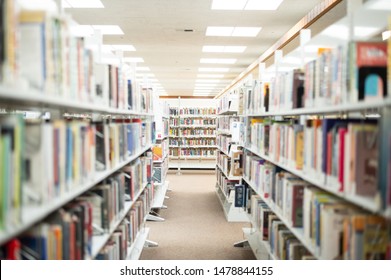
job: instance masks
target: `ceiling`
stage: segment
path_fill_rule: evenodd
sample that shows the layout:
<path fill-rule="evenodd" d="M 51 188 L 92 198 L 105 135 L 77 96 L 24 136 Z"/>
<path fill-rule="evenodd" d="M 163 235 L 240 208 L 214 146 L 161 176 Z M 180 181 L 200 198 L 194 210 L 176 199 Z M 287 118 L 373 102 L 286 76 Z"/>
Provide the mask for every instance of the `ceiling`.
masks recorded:
<path fill-rule="evenodd" d="M 198 83 L 207 84 L 215 84 L 213 80 L 219 80 L 209 94 L 212 96 L 217 94 L 261 55 L 322 0 L 284 0 L 276 11 L 249 11 L 211 10 L 212 0 L 101 0 L 105 8 L 100 9 L 80 8 L 64 9 L 70 13 L 75 21 L 83 25 L 118 25 L 123 31 L 124 35 L 103 35 L 103 44 L 130 44 L 135 47 L 135 51 L 124 51 L 124 57 L 141 57 L 145 61 L 136 66 L 149 67 L 150 71 L 141 73 L 149 73 L 154 75 L 151 80 L 160 91 L 161 95 L 178 96 L 193 96 L 197 79 L 203 79 Z M 208 25 L 210 26 L 263 27 L 256 37 L 233 37 L 205 36 Z M 201 50 L 206 45 L 231 46 L 246 46 L 244 53 L 206 53 Z M 199 63 L 202 58 L 223 58 L 236 59 L 235 64 L 211 64 Z M 228 72 L 200 72 L 199 68 L 229 68 Z M 224 76 L 217 78 L 199 78 L 198 74 L 219 74 Z M 198 88 L 209 87 L 201 84 Z M 184 30 L 193 30 L 188 33 Z"/>

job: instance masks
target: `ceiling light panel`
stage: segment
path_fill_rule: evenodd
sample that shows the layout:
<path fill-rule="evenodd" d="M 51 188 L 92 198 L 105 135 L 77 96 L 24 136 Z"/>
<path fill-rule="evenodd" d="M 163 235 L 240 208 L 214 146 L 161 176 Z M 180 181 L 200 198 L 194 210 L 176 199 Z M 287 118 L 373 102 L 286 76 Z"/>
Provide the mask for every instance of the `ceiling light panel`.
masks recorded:
<path fill-rule="evenodd" d="M 283 1 L 284 0 L 213 0 L 212 2 L 211 9 L 214 10 L 277 10 Z"/>
<path fill-rule="evenodd" d="M 208 26 L 206 32 L 206 36 L 210 36 L 233 37 L 256 37 L 262 28 L 258 27 L 228 27 Z"/>
<path fill-rule="evenodd" d="M 211 9 L 214 10 L 243 10 L 247 2 L 247 0 L 213 0 L 212 3 Z"/>
<path fill-rule="evenodd" d="M 245 51 L 246 47 L 247 46 L 219 46 L 205 45 L 207 46 L 203 46 L 202 50 L 203 52 L 220 53 L 242 53 Z"/>
<path fill-rule="evenodd" d="M 256 37 L 261 30 L 261 28 L 259 27 L 235 27 L 231 36 L 234 37 Z"/>
<path fill-rule="evenodd" d="M 62 7 L 65 8 L 104 8 L 104 7 L 103 3 L 99 0 L 62 0 Z"/>
<path fill-rule="evenodd" d="M 222 73 L 230 71 L 229 70 L 229 68 L 206 68 L 202 67 L 197 70 L 200 72 L 222 72 Z"/>
<path fill-rule="evenodd" d="M 147 71 L 151 71 L 149 67 L 136 67 L 136 71 L 141 71 L 146 72 Z"/>
<path fill-rule="evenodd" d="M 235 64 L 237 60 L 238 59 L 227 59 L 209 58 L 201 58 L 200 61 L 200 63 L 209 64 Z"/>
<path fill-rule="evenodd" d="M 197 74 L 197 77 L 200 78 L 223 78 L 224 76 L 224 74 Z"/>
<path fill-rule="evenodd" d="M 283 1 L 284 0 L 248 0 L 244 8 L 244 10 L 277 10 Z"/>
<path fill-rule="evenodd" d="M 121 28 L 117 25 L 91 25 L 93 29 L 96 29 L 101 31 L 102 35 L 123 35 L 124 33 Z"/>

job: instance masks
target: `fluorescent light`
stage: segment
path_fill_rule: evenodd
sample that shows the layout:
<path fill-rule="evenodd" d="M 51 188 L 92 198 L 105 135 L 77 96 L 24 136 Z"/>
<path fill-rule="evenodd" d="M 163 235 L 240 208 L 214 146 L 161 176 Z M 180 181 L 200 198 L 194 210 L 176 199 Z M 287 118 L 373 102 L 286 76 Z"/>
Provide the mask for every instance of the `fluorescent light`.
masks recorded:
<path fill-rule="evenodd" d="M 197 78 L 196 83 L 218 83 L 221 81 L 217 79 L 198 79 Z"/>
<path fill-rule="evenodd" d="M 213 0 L 212 3 L 211 9 L 214 10 L 275 10 L 279 7 L 283 0 Z"/>
<path fill-rule="evenodd" d="M 122 35 L 124 34 L 121 28 L 117 25 L 74 25 L 76 26 L 71 26 L 71 30 L 72 34 L 76 34 L 82 36 L 90 36 L 94 34 L 94 29 L 97 30 L 101 30 L 102 35 Z"/>
<path fill-rule="evenodd" d="M 227 53 L 243 53 L 245 51 L 246 47 L 247 46 L 227 46 L 224 48 L 224 52 Z"/>
<path fill-rule="evenodd" d="M 104 8 L 104 7 L 103 3 L 99 0 L 62 0 L 62 7 L 65 8 Z"/>
<path fill-rule="evenodd" d="M 121 28 L 117 25 L 92 25 L 92 28 L 95 29 L 101 30 L 102 35 L 123 35 L 124 33 Z"/>
<path fill-rule="evenodd" d="M 229 70 L 229 68 L 202 68 L 202 67 L 197 70 L 200 72 L 228 72 Z"/>
<path fill-rule="evenodd" d="M 213 64 L 235 64 L 237 60 L 238 59 L 225 59 L 209 58 L 201 58 L 200 61 L 200 63 Z"/>
<path fill-rule="evenodd" d="M 246 5 L 244 8 L 244 10 L 277 10 L 283 1 L 284 0 L 248 0 Z"/>
<path fill-rule="evenodd" d="M 124 57 L 123 60 L 124 62 L 139 63 L 143 63 L 144 61 L 144 59 L 140 57 Z"/>
<path fill-rule="evenodd" d="M 224 74 L 198 74 L 197 77 L 200 78 L 223 78 L 224 76 Z"/>
<path fill-rule="evenodd" d="M 256 37 L 260 31 L 262 29 L 259 27 L 235 27 L 231 36 L 234 37 Z"/>
<path fill-rule="evenodd" d="M 206 36 L 231 36 L 233 32 L 234 28 L 235 27 L 218 27 L 210 26 L 212 27 L 207 27 L 206 34 Z"/>
<path fill-rule="evenodd" d="M 246 47 L 247 46 L 214 46 L 206 45 L 208 46 L 203 46 L 202 50 L 203 52 L 222 53 L 242 53 L 245 51 Z"/>
<path fill-rule="evenodd" d="M 247 1 L 248 0 L 213 0 L 212 3 L 211 9 L 214 10 L 243 10 L 244 7 Z"/>
<path fill-rule="evenodd" d="M 206 32 L 206 36 L 218 36 L 231 37 L 229 36 L 236 37 L 256 37 L 259 32 L 260 32 L 261 28 L 259 27 L 228 27 L 208 26 Z"/>

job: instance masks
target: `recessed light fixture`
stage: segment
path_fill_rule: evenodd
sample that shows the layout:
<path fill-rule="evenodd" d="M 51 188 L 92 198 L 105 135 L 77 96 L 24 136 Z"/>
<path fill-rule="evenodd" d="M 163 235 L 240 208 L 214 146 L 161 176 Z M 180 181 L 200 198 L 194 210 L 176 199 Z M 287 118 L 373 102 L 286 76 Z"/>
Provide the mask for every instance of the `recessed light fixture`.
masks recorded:
<path fill-rule="evenodd" d="M 62 7 L 65 8 L 104 8 L 104 7 L 103 3 L 99 0 L 62 0 Z"/>
<path fill-rule="evenodd" d="M 206 32 L 206 36 L 213 36 L 234 37 L 256 37 L 260 31 L 262 27 L 226 27 L 212 26 L 208 26 Z"/>
<path fill-rule="evenodd" d="M 111 47 L 113 51 L 136 51 L 136 50 L 133 45 L 125 45 L 120 44 L 116 45 L 107 45 Z"/>
<path fill-rule="evenodd" d="M 156 76 L 152 73 L 136 73 L 136 77 L 142 77 L 140 78 L 147 77 L 154 77 Z"/>
<path fill-rule="evenodd" d="M 202 50 L 203 52 L 222 53 L 242 53 L 245 51 L 246 47 L 247 46 L 218 46 L 206 45 L 208 46 L 203 46 Z"/>
<path fill-rule="evenodd" d="M 228 72 L 229 70 L 229 68 L 204 68 L 202 67 L 197 69 L 199 70 L 197 71 L 202 72 Z"/>
<path fill-rule="evenodd" d="M 200 78 L 223 78 L 224 76 L 224 74 L 197 74 L 197 77 Z"/>
<path fill-rule="evenodd" d="M 213 0 L 212 3 L 211 9 L 214 10 L 277 10 L 283 1 L 284 0 Z"/>
<path fill-rule="evenodd" d="M 235 64 L 237 60 L 238 59 L 227 59 L 209 58 L 201 58 L 200 61 L 200 63 L 211 64 Z"/>
<path fill-rule="evenodd" d="M 218 83 L 221 81 L 218 79 L 198 79 L 197 78 L 196 83 L 210 83 L 208 84 L 213 83 Z"/>

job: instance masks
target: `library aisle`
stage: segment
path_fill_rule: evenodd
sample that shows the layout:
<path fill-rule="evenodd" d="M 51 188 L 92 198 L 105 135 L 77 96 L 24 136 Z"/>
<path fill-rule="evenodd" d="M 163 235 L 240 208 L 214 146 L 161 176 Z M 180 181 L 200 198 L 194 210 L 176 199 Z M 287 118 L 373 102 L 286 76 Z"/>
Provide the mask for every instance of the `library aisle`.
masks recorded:
<path fill-rule="evenodd" d="M 149 238 L 159 243 L 159 247 L 144 248 L 140 258 L 142 260 L 184 260 L 188 259 L 201 260 L 251 260 L 255 259 L 251 249 L 237 248 L 233 246 L 243 234 L 242 228 L 249 224 L 245 223 L 229 223 L 227 222 L 215 191 L 216 178 L 213 171 L 182 171 L 181 175 L 177 175 L 176 171 L 170 171 L 166 178 L 170 183 L 170 190 L 167 194 L 170 198 L 165 200 L 166 209 L 160 210 L 160 215 L 166 220 L 163 222 L 147 222 L 147 226 L 151 229 Z"/>

